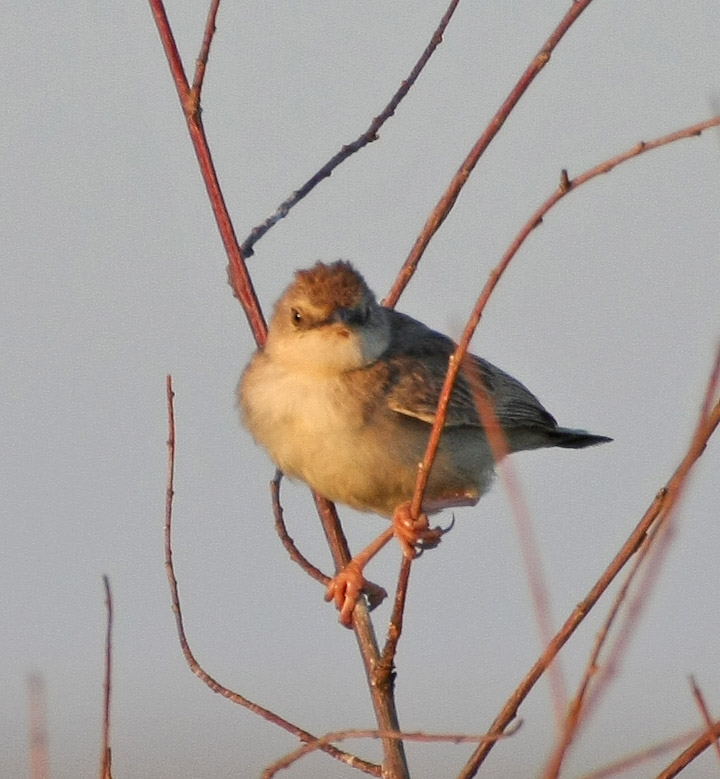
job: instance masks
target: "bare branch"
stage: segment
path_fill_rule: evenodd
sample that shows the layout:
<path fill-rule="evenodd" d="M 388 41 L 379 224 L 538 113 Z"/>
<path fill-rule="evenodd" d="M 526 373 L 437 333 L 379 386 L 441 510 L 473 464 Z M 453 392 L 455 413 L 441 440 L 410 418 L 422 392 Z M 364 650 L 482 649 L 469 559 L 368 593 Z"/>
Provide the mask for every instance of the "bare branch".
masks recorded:
<path fill-rule="evenodd" d="M 710 713 L 702 693 L 696 682 L 695 678 L 691 675 L 690 683 L 693 696 L 695 699 L 704 721 L 707 729 L 706 733 L 712 741 L 719 764 L 720 762 L 720 743 L 717 736 L 713 733 L 713 722 L 711 718 Z"/>
<path fill-rule="evenodd" d="M 720 737 L 720 719 L 712 724 L 711 733 L 706 730 L 663 771 L 655 779 L 672 779 L 676 776 L 699 755 Z"/>
<path fill-rule="evenodd" d="M 492 119 L 463 162 L 436 206 L 431 213 L 411 250 L 383 304 L 389 307 L 394 307 L 402 292 L 412 276 L 427 246 L 453 207 L 461 191 L 480 158 L 503 125 L 506 120 L 534 79 L 549 61 L 553 51 L 569 29 L 592 0 L 574 0 L 563 18 L 522 75 Z"/>
<path fill-rule="evenodd" d="M 423 53 L 408 76 L 382 112 L 374 119 L 366 131 L 350 144 L 346 145 L 304 184 L 282 203 L 278 207 L 275 212 L 262 223 L 254 228 L 242 244 L 241 250 L 245 258 L 252 256 L 254 244 L 272 227 L 280 220 L 321 181 L 326 178 L 346 159 L 369 143 L 377 140 L 380 128 L 394 113 L 400 103 L 414 84 L 438 45 L 442 42 L 444 32 L 460 0 L 451 0 L 450 4 Z"/>
<path fill-rule="evenodd" d="M 191 94 L 187 79 L 162 0 L 149 0 L 150 5 L 173 77 L 201 172 L 216 221 L 229 261 L 228 271 L 229 279 L 235 295 L 241 303 L 256 342 L 261 347 L 265 342 L 267 327 L 238 242 L 219 182 L 201 119 L 198 104 Z M 207 22 L 215 24 L 212 10 Z M 207 46 L 209 50 L 211 36 L 206 31 Z"/>
<path fill-rule="evenodd" d="M 288 768 L 295 762 L 325 744 L 347 739 L 376 738 L 403 740 L 425 743 L 453 743 L 453 744 L 486 742 L 488 740 L 496 741 L 500 739 L 512 736 L 519 729 L 520 723 L 514 729 L 499 736 L 456 734 L 434 734 L 422 732 L 386 732 L 374 730 L 350 730 L 331 732 L 326 734 L 315 742 L 303 746 L 274 763 L 263 772 L 262 779 L 271 779 L 281 770 Z"/>
<path fill-rule="evenodd" d="M 576 694 L 571 702 L 566 721 L 557 745 L 544 771 L 544 779 L 553 779 L 558 776 L 564 758 L 582 723 L 618 668 L 622 653 L 629 643 L 631 633 L 648 598 L 651 589 L 658 575 L 670 541 L 674 511 L 686 485 L 693 461 L 686 459 L 687 465 L 680 467 L 667 487 L 662 511 L 655 525 L 642 541 L 635 561 L 615 598 L 606 620 L 598 634 Z M 709 436 L 720 420 L 720 401 L 713 412 L 711 405 L 717 394 L 720 375 L 720 346 L 716 354 L 689 449 L 689 453 L 701 453 Z M 608 638 L 610 630 L 628 597 L 632 585 L 642 567 L 647 562 L 645 574 L 638 587 L 638 592 L 630 602 L 624 623 L 619 630 L 618 637 L 604 665 L 600 666 L 600 654 Z M 588 692 L 592 682 L 593 686 L 592 694 L 588 700 Z"/>
<path fill-rule="evenodd" d="M 369 611 L 364 599 L 359 599 L 352 613 L 352 626 L 362 659 L 377 723 L 382 732 L 396 732 L 400 731 L 391 678 L 377 680 L 376 670 L 380 661 L 380 653 Z M 336 568 L 338 572 L 352 559 L 334 504 L 313 492 L 314 499 Z M 397 739 L 382 737 L 385 758 L 383 770 L 388 779 L 409 779 L 409 771 L 402 741 Z"/>
<path fill-rule="evenodd" d="M 113 616 L 113 600 L 108 576 L 104 574 L 103 579 L 106 600 L 107 618 L 105 656 L 105 666 L 102 727 L 101 755 L 99 775 L 99 779 L 112 779 L 111 762 L 110 733 L 111 689 L 112 677 L 112 638 Z"/>
<path fill-rule="evenodd" d="M 501 476 L 505 490 L 509 498 L 537 623 L 541 646 L 546 646 L 553 638 L 549 591 L 544 577 L 540 553 L 529 510 L 511 462 L 506 457 L 509 451 L 507 440 L 477 366 L 463 356 L 464 375 L 471 389 L 474 403 L 487 436 L 492 454 Z M 559 661 L 555 661 L 550 667 L 550 683 L 554 716 L 558 728 L 562 727 L 567 699 L 566 687 Z"/>
<path fill-rule="evenodd" d="M 199 109 L 200 97 L 202 89 L 210 48 L 216 29 L 215 23 L 220 0 L 212 0 L 209 10 L 204 34 L 200 52 L 196 61 L 196 67 L 192 86 L 190 93 L 193 104 L 193 113 L 197 113 Z"/>
<path fill-rule="evenodd" d="M 402 633 L 404 612 L 408 587 L 413 559 L 406 558 L 403 554 L 397 583 L 393 609 L 389 623 L 384 647 L 379 661 L 376 668 L 376 683 L 381 684 L 392 684 L 394 669 L 394 661 L 399 640 Z"/>
<path fill-rule="evenodd" d="M 472 338 L 479 323 L 487 303 L 504 272 L 530 233 L 542 222 L 543 218 L 552 207 L 570 192 L 594 178 L 641 154 L 681 139 L 700 135 L 703 130 L 720 125 L 720 115 L 649 142 L 640 142 L 631 149 L 605 161 L 583 173 L 573 180 L 568 180 L 566 170 L 557 190 L 538 208 L 521 229 L 489 276 L 478 298 L 455 351 L 449 360 L 448 370 L 438 403 L 435 419 L 424 458 L 418 469 L 418 475 L 413 501 L 413 510 L 418 511 L 421 504 L 432 464 L 435 457 L 444 425 L 455 380 L 462 366 Z"/>
<path fill-rule="evenodd" d="M 230 701 L 246 708 L 267 721 L 285 730 L 304 742 L 314 742 L 316 737 L 268 709 L 225 687 L 206 672 L 195 658 L 186 636 L 180 602 L 178 584 L 174 569 L 172 546 L 172 515 L 174 492 L 174 477 L 176 438 L 175 434 L 174 393 L 172 383 L 172 377 L 168 375 L 166 381 L 166 392 L 168 419 L 168 469 L 165 512 L 165 565 L 171 594 L 172 606 L 180 645 L 186 661 L 191 671 L 212 690 Z M 330 745 L 325 745 L 319 748 L 336 759 L 374 776 L 380 776 L 380 767 L 338 749 Z"/>

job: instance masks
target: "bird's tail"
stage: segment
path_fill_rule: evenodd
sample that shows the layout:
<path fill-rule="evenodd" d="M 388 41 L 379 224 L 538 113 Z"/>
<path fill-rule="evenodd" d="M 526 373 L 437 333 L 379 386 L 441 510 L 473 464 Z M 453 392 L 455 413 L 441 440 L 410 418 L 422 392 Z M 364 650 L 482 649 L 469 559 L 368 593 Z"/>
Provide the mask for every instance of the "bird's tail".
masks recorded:
<path fill-rule="evenodd" d="M 612 441 L 614 439 L 608 437 L 589 433 L 589 432 L 582 430 L 558 427 L 547 436 L 550 438 L 549 445 L 565 448 L 579 449 Z"/>

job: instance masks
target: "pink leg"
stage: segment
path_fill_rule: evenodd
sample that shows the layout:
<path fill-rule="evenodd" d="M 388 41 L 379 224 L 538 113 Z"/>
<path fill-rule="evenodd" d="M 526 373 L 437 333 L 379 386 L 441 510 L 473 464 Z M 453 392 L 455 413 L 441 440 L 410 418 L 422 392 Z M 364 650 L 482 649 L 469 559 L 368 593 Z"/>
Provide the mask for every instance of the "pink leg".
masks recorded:
<path fill-rule="evenodd" d="M 367 583 L 363 576 L 363 569 L 367 564 L 388 542 L 394 534 L 394 528 L 390 527 L 357 555 L 329 582 L 325 596 L 326 601 L 333 600 L 340 613 L 339 620 L 345 627 L 350 627 L 352 622 L 352 613 L 359 597 Z M 376 591 L 375 598 L 379 601 L 378 595 Z"/>
<path fill-rule="evenodd" d="M 329 582 L 325 596 L 326 601 L 334 601 L 340 613 L 339 620 L 346 627 L 351 627 L 353 610 L 361 593 L 372 586 L 363 577 L 364 566 L 385 546 L 392 537 L 396 537 L 406 558 L 413 559 L 424 549 L 436 547 L 446 530 L 440 527 L 430 528 L 425 512 L 413 521 L 410 511 L 411 503 L 407 502 L 397 507 L 394 513 L 391 527 L 386 530 L 356 556 Z M 478 499 L 476 495 L 458 495 L 440 499 L 423 501 L 423 511 L 437 511 L 444 508 L 474 505 Z M 369 596 L 378 604 L 387 593 L 373 584 Z"/>

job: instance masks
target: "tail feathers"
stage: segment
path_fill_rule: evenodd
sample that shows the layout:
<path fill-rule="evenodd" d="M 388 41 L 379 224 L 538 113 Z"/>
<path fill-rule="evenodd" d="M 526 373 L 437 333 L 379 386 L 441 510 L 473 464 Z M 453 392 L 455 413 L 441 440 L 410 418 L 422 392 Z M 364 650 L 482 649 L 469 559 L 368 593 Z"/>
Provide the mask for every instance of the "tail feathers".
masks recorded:
<path fill-rule="evenodd" d="M 549 434 L 549 445 L 565 448 L 578 449 L 596 445 L 612 441 L 614 439 L 604 436 L 592 434 L 586 431 L 582 430 L 558 427 Z"/>

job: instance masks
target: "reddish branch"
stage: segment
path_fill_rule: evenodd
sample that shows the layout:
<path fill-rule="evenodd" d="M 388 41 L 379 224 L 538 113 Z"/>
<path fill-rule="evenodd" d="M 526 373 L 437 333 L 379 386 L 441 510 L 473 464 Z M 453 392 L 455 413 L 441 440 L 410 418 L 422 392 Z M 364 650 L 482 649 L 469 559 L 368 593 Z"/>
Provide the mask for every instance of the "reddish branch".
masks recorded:
<path fill-rule="evenodd" d="M 720 762 L 720 742 L 714 732 L 714 724 L 704 697 L 693 676 L 690 676 L 690 682 L 692 693 L 700 711 L 706 727 L 706 732 L 713 745 L 719 764 Z"/>
<path fill-rule="evenodd" d="M 192 104 L 188 109 L 195 114 L 199 113 L 199 109 L 200 97 L 204 79 L 210 48 L 216 29 L 216 19 L 220 0 L 212 0 L 209 10 L 200 52 L 196 61 L 196 67 L 192 87 L 190 91 Z"/>
<path fill-rule="evenodd" d="M 535 57 L 473 147 L 428 219 L 383 303 L 393 308 L 414 272 L 428 244 L 454 205 L 460 192 L 480 158 L 535 77 L 549 61 L 551 54 L 562 38 L 592 0 L 576 0 Z M 420 464 L 411 509 L 413 516 L 417 517 L 421 511 L 422 500 L 441 435 L 453 386 L 468 347 L 488 298 L 504 269 L 498 271 L 494 282 L 492 274 L 464 333 L 455 354 L 451 357 L 428 446 L 423 460 Z M 527 567 L 531 587 L 543 638 L 550 634 L 547 599 L 538 564 Z M 407 586 L 407 576 L 401 572 L 396 600 L 399 606 L 393 613 L 386 644 L 393 652 L 400 636 L 405 594 L 401 592 L 403 577 Z M 529 523 L 518 520 L 524 553 L 535 548 L 531 543 L 532 536 Z M 564 699 L 562 681 L 558 670 L 553 678 L 554 700 L 556 704 Z M 490 441 L 495 438 L 495 451 L 503 449 L 502 435 L 489 436 Z"/>
<path fill-rule="evenodd" d="M 398 274 L 392 288 L 383 302 L 387 306 L 394 307 L 414 272 L 428 244 L 449 213 L 466 182 L 479 160 L 531 83 L 549 61 L 553 51 L 569 29 L 592 0 L 575 0 L 563 18 L 527 68 L 468 154 L 426 222 L 409 255 Z"/>
<path fill-rule="evenodd" d="M 413 561 L 403 556 L 397 582 L 393 608 L 382 653 L 376 669 L 376 680 L 382 684 L 392 684 L 395 657 L 399 640 L 402 633 L 404 612 L 410 573 Z"/>
<path fill-rule="evenodd" d="M 224 686 L 207 673 L 196 660 L 187 640 L 180 602 L 178 584 L 174 570 L 172 547 L 172 517 L 174 489 L 175 447 L 176 449 L 174 406 L 174 394 L 171 376 L 167 376 L 166 389 L 168 420 L 168 469 L 165 512 L 165 566 L 171 593 L 172 607 L 175 618 L 179 642 L 186 661 L 191 671 L 212 690 L 234 703 L 243 706 L 264 719 L 294 735 L 301 741 L 308 743 L 316 741 L 316 737 L 273 712 Z M 336 748 L 328 743 L 319 748 L 336 759 L 371 775 L 381 776 L 380 767 Z"/>
<path fill-rule="evenodd" d="M 415 517 L 419 513 L 424 493 L 441 437 L 455 380 L 465 360 L 469 345 L 482 316 L 484 309 L 500 279 L 525 240 L 542 222 L 548 211 L 570 192 L 601 174 L 608 173 L 620 164 L 644 153 L 681 139 L 700 135 L 706 129 L 720 125 L 720 115 L 648 142 L 640 142 L 628 150 L 599 164 L 571 180 L 566 171 L 562 171 L 560 186 L 530 217 L 507 249 L 497 266 L 492 270 L 478 298 L 454 353 L 450 358 L 426 452 L 419 466 L 412 507 Z M 498 425 L 494 424 L 486 411 L 486 427 L 496 460 L 506 449 L 503 440 L 497 433 Z M 526 544 L 530 544 L 531 534 L 528 523 L 518 521 L 521 514 L 514 512 L 520 529 L 520 536 Z M 545 600 L 541 586 L 531 586 L 536 604 Z M 561 699 L 561 684 L 558 680 L 554 685 L 557 692 L 553 697 L 556 702 Z M 538 618 L 547 628 L 547 623 L 540 610 Z M 534 575 L 532 568 L 527 572 L 532 582 Z"/>
<path fill-rule="evenodd" d="M 492 293 L 512 260 L 530 233 L 540 225 L 548 211 L 570 192 L 594 178 L 610 171 L 620 164 L 644 153 L 684 138 L 700 135 L 703 130 L 720 125 L 720 115 L 649 142 L 640 142 L 628 150 L 599 164 L 571 180 L 567 177 L 567 172 L 563 171 L 559 188 L 542 203 L 526 222 L 506 251 L 498 264 L 491 272 L 477 300 L 454 353 L 450 358 L 445 379 L 439 399 L 435 418 L 424 457 L 419 466 L 412 507 L 415 516 L 419 513 L 430 472 L 440 441 L 455 380 L 465 360 L 469 345 Z"/>
<path fill-rule="evenodd" d="M 453 386 L 485 307 L 500 279 L 521 246 L 532 231 L 542 222 L 543 218 L 552 207 L 570 192 L 594 178 L 610 171 L 618 165 L 643 153 L 681 139 L 700 135 L 703 130 L 720 125 L 720 115 L 666 136 L 647 142 L 640 142 L 629 150 L 603 162 L 571 180 L 564 171 L 560 187 L 541 205 L 527 221 L 508 248 L 498 264 L 492 271 L 474 307 L 454 353 L 450 358 L 448 369 L 439 400 L 435 419 L 425 456 L 418 470 L 418 476 L 413 502 L 413 511 L 419 511 L 429 474 L 439 443 L 446 417 Z"/>
<path fill-rule="evenodd" d="M 235 295 L 241 303 L 256 342 L 261 347 L 264 343 L 267 329 L 254 288 L 249 275 L 220 186 L 201 119 L 200 104 L 200 91 L 213 34 L 217 2 L 212 3 L 204 36 L 201 54 L 198 60 L 192 91 L 189 85 L 162 0 L 149 0 L 150 5 L 172 74 L 213 212 L 229 260 L 228 275 Z"/>
<path fill-rule="evenodd" d="M 27 680 L 28 694 L 28 736 L 29 758 L 29 779 L 49 779 L 48 742 L 45 683 L 43 677 L 38 673 L 32 673 Z"/>
<path fill-rule="evenodd" d="M 396 732 L 400 730 L 391 676 L 386 675 L 380 663 L 381 658 L 373 625 L 365 601 L 361 598 L 355 607 L 352 617 L 352 625 L 360 651 L 378 726 L 382 732 Z M 342 570 L 352 558 L 333 503 L 313 493 L 315 502 L 337 571 Z M 409 774 L 403 744 L 401 740 L 381 736 L 385 757 L 383 768 L 387 773 L 388 779 L 405 779 Z"/>
<path fill-rule="evenodd" d="M 720 420 L 720 401 L 714 409 L 710 406 L 717 393 L 720 370 L 720 351 L 719 347 L 708 383 L 697 424 L 686 457 L 666 486 L 662 510 L 652 529 L 641 542 L 635 561 L 624 581 L 598 634 L 576 694 L 571 702 L 565 724 L 558 743 L 543 773 L 544 779 L 553 779 L 558 776 L 566 753 L 577 734 L 580 726 L 619 665 L 620 657 L 627 646 L 634 626 L 660 570 L 660 565 L 668 544 L 673 513 L 683 492 L 691 468 L 704 449 L 705 444 Z M 644 580 L 640 582 L 637 593 L 628 606 L 625 622 L 618 631 L 618 638 L 606 661 L 601 665 L 600 655 L 607 641 L 611 629 L 628 597 L 631 587 L 644 565 L 646 572 Z M 592 683 L 593 695 L 587 698 Z"/>
<path fill-rule="evenodd" d="M 494 461 L 499 464 L 499 470 L 509 497 L 526 573 L 542 646 L 546 646 L 553 636 L 548 587 L 543 574 L 539 548 L 527 505 L 511 464 L 506 458 L 509 450 L 506 437 L 497 417 L 493 404 L 487 393 L 480 373 L 474 363 L 464 357 L 464 373 L 473 394 L 473 400 L 489 442 Z M 558 727 L 562 724 L 566 703 L 566 688 L 559 662 L 554 662 L 550 668 L 550 682 L 555 719 Z"/>
<path fill-rule="evenodd" d="M 707 730 L 701 735 L 686 749 L 663 771 L 655 779 L 672 779 L 676 776 L 696 758 L 720 737 L 720 721 L 716 721 L 712 725 L 710 734 Z"/>
<path fill-rule="evenodd" d="M 672 506 L 693 465 L 701 455 L 708 440 L 720 422 L 720 402 L 709 415 L 692 442 L 685 456 L 671 478 L 658 494 L 621 549 L 585 598 L 575 609 L 508 700 L 487 733 L 492 734 L 502 733 L 515 716 L 518 708 L 548 666 L 609 585 L 634 553 L 640 549 L 648 533 L 667 513 Z M 492 743 L 480 746 L 459 776 L 459 779 L 469 779 L 474 776 L 492 747 Z"/>

